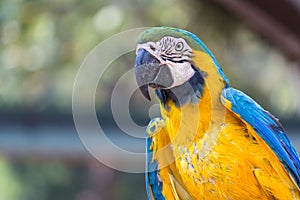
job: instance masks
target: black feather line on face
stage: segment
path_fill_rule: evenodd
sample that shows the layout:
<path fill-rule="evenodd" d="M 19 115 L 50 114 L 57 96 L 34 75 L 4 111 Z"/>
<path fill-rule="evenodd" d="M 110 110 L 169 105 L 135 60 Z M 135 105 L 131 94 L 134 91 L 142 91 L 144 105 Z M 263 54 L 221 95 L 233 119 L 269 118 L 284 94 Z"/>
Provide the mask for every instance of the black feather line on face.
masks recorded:
<path fill-rule="evenodd" d="M 192 66 L 195 71 L 195 74 L 185 83 L 176 87 L 169 89 L 156 89 L 155 91 L 160 101 L 165 108 L 166 106 L 169 101 L 173 101 L 176 106 L 179 107 L 188 103 L 192 102 L 193 99 L 196 98 L 199 100 L 201 97 L 205 83 L 204 77 L 203 77 L 201 72 L 196 68 Z"/>

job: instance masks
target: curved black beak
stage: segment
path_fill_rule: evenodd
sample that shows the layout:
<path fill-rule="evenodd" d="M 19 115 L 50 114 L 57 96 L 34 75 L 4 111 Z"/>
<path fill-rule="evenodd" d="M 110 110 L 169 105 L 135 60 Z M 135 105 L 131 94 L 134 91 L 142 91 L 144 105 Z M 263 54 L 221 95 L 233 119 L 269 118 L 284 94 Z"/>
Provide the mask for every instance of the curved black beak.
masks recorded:
<path fill-rule="evenodd" d="M 142 93 L 144 97 L 148 99 L 149 101 L 151 100 L 148 89 L 148 86 L 155 88 L 167 88 L 173 85 L 173 78 L 170 70 L 168 66 L 160 63 L 160 61 L 144 49 L 139 49 L 137 53 L 135 65 L 135 74 L 138 86 Z"/>

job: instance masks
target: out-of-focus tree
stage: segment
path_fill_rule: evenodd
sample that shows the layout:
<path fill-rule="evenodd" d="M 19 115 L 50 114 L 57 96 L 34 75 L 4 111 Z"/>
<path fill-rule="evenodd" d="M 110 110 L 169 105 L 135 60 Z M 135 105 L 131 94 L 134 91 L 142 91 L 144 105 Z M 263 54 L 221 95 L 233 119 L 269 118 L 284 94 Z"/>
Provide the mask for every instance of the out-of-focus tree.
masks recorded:
<path fill-rule="evenodd" d="M 72 87 L 77 70 L 84 58 L 97 44 L 115 33 L 132 28 L 148 26 L 159 26 L 163 25 L 179 27 L 195 33 L 204 41 L 215 54 L 230 78 L 233 85 L 250 93 L 265 106 L 281 116 L 290 117 L 294 115 L 300 104 L 295 94 L 298 89 L 298 85 L 295 81 L 299 75 L 299 71 L 294 70 L 281 54 L 269 44 L 250 30 L 238 19 L 207 1 L 195 1 L 191 0 L 185 1 L 173 0 L 161 1 L 157 0 L 151 1 L 142 1 L 132 0 L 120 1 L 94 0 L 86 2 L 71 0 L 62 2 L 56 0 L 50 1 L 36 0 L 32 1 L 18 0 L 2 0 L 0 4 L 1 47 L 0 54 L 0 107 L 33 109 L 41 112 L 56 109 L 66 112 L 70 112 Z M 97 96 L 97 107 L 101 108 L 110 95 L 113 85 L 108 77 L 105 83 L 106 88 L 99 90 Z M 120 73 L 116 70 L 106 76 L 115 77 Z M 134 66 L 125 66 L 129 69 Z"/>

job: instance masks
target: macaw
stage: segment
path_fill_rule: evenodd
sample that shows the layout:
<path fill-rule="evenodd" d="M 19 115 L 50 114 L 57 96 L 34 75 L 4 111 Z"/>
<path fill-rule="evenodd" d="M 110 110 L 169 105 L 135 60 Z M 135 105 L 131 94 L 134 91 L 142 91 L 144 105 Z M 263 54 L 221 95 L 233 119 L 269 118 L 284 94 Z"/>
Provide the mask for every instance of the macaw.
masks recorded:
<path fill-rule="evenodd" d="M 299 155 L 285 134 L 283 127 L 275 117 L 265 110 L 246 94 L 229 86 L 229 81 L 223 72 L 215 57 L 198 37 L 188 31 L 169 27 L 155 27 L 145 31 L 139 36 L 136 52 L 135 74 L 137 83 L 143 95 L 150 101 L 149 87 L 154 88 L 160 104 L 161 116 L 151 120 L 146 130 L 146 186 L 148 199 L 166 200 L 219 199 L 233 200 L 238 199 L 300 199 L 300 164 Z"/>

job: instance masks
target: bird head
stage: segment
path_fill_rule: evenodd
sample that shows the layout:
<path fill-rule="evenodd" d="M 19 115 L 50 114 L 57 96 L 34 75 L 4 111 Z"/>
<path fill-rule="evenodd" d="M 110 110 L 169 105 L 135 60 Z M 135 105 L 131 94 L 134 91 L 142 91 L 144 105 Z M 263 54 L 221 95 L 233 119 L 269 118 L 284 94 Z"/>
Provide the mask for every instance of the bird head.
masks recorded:
<path fill-rule="evenodd" d="M 217 77 L 225 86 L 228 85 L 228 81 L 221 68 L 212 54 L 197 36 L 187 31 L 175 28 L 167 27 L 155 27 L 142 32 L 139 38 L 136 50 L 136 55 L 135 72 L 138 85 L 143 95 L 149 100 L 151 100 L 148 89 L 150 87 L 155 88 L 156 93 L 162 104 L 166 104 L 171 100 L 179 107 L 187 103 L 199 100 L 204 89 L 208 79 L 212 77 Z"/>

